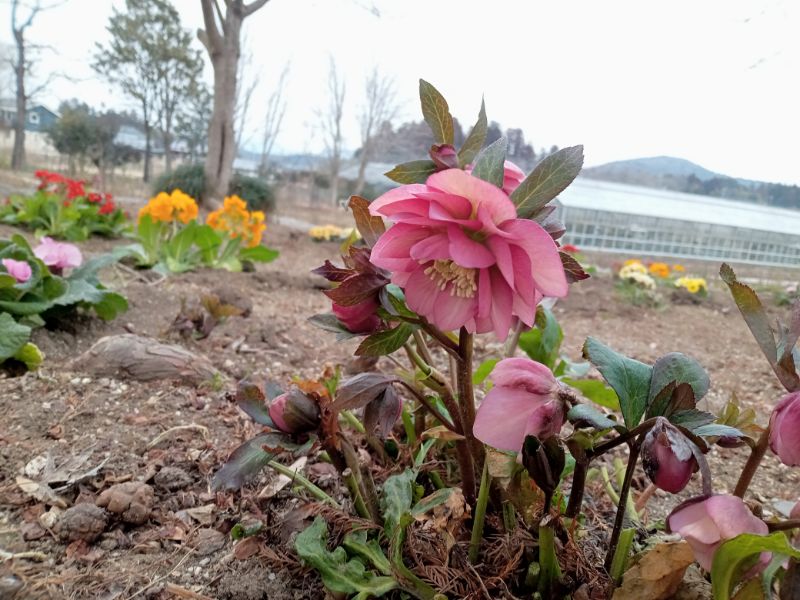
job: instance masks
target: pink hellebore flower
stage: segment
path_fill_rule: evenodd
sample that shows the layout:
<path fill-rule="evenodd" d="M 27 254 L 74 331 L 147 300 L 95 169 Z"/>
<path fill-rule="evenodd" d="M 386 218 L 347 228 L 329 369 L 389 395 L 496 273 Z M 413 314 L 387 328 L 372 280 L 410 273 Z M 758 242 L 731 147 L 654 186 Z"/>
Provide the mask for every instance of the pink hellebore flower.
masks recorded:
<path fill-rule="evenodd" d="M 30 266 L 27 262 L 8 258 L 0 261 L 7 272 L 11 276 L 19 283 L 25 283 L 32 277 L 32 270 Z"/>
<path fill-rule="evenodd" d="M 692 475 L 698 468 L 689 440 L 665 418 L 657 417 L 656 423 L 647 433 L 642 448 L 643 467 L 648 477 L 658 488 L 671 493 L 678 493 L 686 486 Z"/>
<path fill-rule="evenodd" d="M 385 193 L 370 204 L 370 212 L 396 223 L 380 237 L 372 250 L 370 262 L 391 272 L 393 282 L 404 289 L 409 307 L 443 330 L 452 330 L 465 326 L 469 332 L 484 333 L 493 330 L 499 339 L 506 339 L 514 315 L 528 325 L 533 325 L 537 305 L 543 296 L 562 297 L 567 294 L 567 281 L 555 242 L 539 224 L 531 220 L 517 218 L 515 206 L 504 192 L 493 185 L 458 169 L 449 169 L 431 175 L 425 184 L 404 185 Z"/>
<path fill-rule="evenodd" d="M 775 408 L 770 419 L 770 447 L 783 463 L 789 466 L 796 466 L 800 465 L 800 423 L 800 391 L 785 395 Z"/>
<path fill-rule="evenodd" d="M 522 182 L 526 177 L 525 173 L 516 165 L 510 161 L 504 161 L 504 170 L 503 191 L 510 196 Z"/>
<path fill-rule="evenodd" d="M 691 546 L 696 560 L 705 571 L 711 570 L 714 553 L 723 542 L 744 533 L 767 535 L 768 527 L 762 520 L 753 515 L 742 499 L 731 495 L 713 495 L 694 498 L 681 504 L 673 510 L 667 519 L 667 527 L 668 531 L 680 534 Z M 762 562 L 769 556 L 762 553 Z"/>
<path fill-rule="evenodd" d="M 293 388 L 288 391 L 274 398 L 268 408 L 269 415 L 276 427 L 283 432 L 293 434 L 312 431 L 318 427 L 320 419 L 319 407 L 313 400 L 297 388 Z"/>
<path fill-rule="evenodd" d="M 35 256 L 41 260 L 49 267 L 51 271 L 58 274 L 66 268 L 74 268 L 82 265 L 82 256 L 78 247 L 70 243 L 57 242 L 48 237 L 43 237 L 38 245 L 34 250 Z"/>
<path fill-rule="evenodd" d="M 488 393 L 478 409 L 473 429 L 475 437 L 487 444 L 501 450 L 520 451 L 526 436 L 532 435 L 542 440 L 559 433 L 564 422 L 565 414 L 563 402 L 558 398 L 558 384 L 549 368 L 542 364 L 526 358 L 507 358 L 497 363 L 492 373 L 493 387 Z"/>
<path fill-rule="evenodd" d="M 332 302 L 332 311 L 339 320 L 350 332 L 358 334 L 371 333 L 377 331 L 380 327 L 382 322 L 377 313 L 378 304 L 374 298 L 370 297 L 362 302 L 351 306 L 345 306 Z"/>

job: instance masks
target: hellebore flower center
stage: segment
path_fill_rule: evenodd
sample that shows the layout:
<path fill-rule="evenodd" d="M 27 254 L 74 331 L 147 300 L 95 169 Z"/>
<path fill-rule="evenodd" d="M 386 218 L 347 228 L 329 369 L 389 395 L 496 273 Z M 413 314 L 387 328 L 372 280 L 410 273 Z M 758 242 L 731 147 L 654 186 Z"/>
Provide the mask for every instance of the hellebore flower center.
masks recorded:
<path fill-rule="evenodd" d="M 462 267 L 456 264 L 451 260 L 434 260 L 432 265 L 425 268 L 424 273 L 429 276 L 441 291 L 444 291 L 449 283 L 453 283 L 450 289 L 450 295 L 463 298 L 470 298 L 474 297 L 477 290 L 476 276 L 477 270 L 473 268 Z"/>

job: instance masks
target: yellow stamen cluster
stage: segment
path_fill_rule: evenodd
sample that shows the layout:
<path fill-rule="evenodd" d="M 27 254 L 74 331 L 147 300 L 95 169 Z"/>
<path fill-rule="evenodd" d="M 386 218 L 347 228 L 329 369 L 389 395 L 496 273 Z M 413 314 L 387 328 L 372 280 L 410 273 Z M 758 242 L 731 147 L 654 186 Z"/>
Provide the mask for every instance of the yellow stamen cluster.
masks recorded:
<path fill-rule="evenodd" d="M 681 288 L 685 289 L 692 294 L 695 294 L 707 292 L 707 283 L 704 278 L 696 277 L 690 277 L 686 276 L 680 278 L 675 281 L 675 286 Z"/>
<path fill-rule="evenodd" d="M 183 192 L 179 189 L 175 189 L 169 194 L 162 192 L 151 198 L 145 206 L 140 209 L 138 216 L 139 222 L 145 216 L 149 216 L 153 222 L 170 222 L 177 220 L 184 224 L 196 219 L 198 215 L 198 207 L 196 201 L 191 197 Z"/>
<path fill-rule="evenodd" d="M 260 245 L 263 233 L 266 228 L 265 215 L 262 211 L 248 211 L 246 202 L 236 195 L 224 198 L 223 207 L 210 213 L 205 222 L 214 230 L 226 233 L 232 238 L 240 238 L 247 247 L 254 247 Z"/>
<path fill-rule="evenodd" d="M 450 291 L 451 296 L 466 298 L 474 297 L 477 290 L 476 273 L 475 269 L 462 267 L 449 260 L 435 260 L 431 266 L 427 267 L 424 271 L 437 286 L 441 290 L 445 290 L 449 282 L 453 284 Z"/>

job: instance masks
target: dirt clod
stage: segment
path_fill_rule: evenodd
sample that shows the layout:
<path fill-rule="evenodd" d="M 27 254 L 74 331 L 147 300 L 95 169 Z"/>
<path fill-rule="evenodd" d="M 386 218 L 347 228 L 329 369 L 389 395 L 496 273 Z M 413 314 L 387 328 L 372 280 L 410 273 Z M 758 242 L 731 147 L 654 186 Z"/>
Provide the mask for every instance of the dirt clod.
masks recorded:
<path fill-rule="evenodd" d="M 157 488 L 164 491 L 171 492 L 186 488 L 193 484 L 193 478 L 184 470 L 178 467 L 167 466 L 161 469 L 154 477 L 154 482 Z"/>
<path fill-rule="evenodd" d="M 96 501 L 97 506 L 105 508 L 110 512 L 120 516 L 123 521 L 135 525 L 142 525 L 149 519 L 152 509 L 154 494 L 153 488 L 145 483 L 133 481 L 117 484 L 102 492 Z"/>
<path fill-rule="evenodd" d="M 208 528 L 203 528 L 198 530 L 192 542 L 192 545 L 198 555 L 203 556 L 210 555 L 224 547 L 226 540 L 226 536 L 222 533 L 214 529 Z"/>
<path fill-rule="evenodd" d="M 70 542 L 79 541 L 92 542 L 96 540 L 105 529 L 108 521 L 108 515 L 104 509 L 88 503 L 82 503 L 70 508 L 65 511 L 57 525 L 58 535 L 63 542 Z"/>

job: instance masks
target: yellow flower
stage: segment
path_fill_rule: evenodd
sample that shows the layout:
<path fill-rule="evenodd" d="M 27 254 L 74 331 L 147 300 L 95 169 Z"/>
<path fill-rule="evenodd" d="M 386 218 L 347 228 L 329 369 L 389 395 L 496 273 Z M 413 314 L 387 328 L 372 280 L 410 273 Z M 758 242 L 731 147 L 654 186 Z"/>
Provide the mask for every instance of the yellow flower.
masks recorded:
<path fill-rule="evenodd" d="M 198 207 L 196 201 L 191 197 L 180 190 L 176 189 L 172 193 L 170 197 L 177 219 L 186 224 L 198 217 Z"/>
<path fill-rule="evenodd" d="M 685 272 L 685 267 L 679 264 L 675 264 L 673 265 L 672 266 L 672 270 L 676 272 L 681 272 L 681 273 Z"/>
<path fill-rule="evenodd" d="M 264 212 L 258 211 L 248 212 L 246 202 L 236 195 L 224 198 L 223 207 L 210 213 L 206 219 L 206 223 L 214 230 L 228 234 L 230 238 L 240 238 L 247 247 L 254 247 L 259 245 L 266 227 Z"/>
<path fill-rule="evenodd" d="M 148 204 L 140 210 L 139 217 L 140 221 L 145 215 L 149 215 L 153 222 L 160 222 L 158 221 L 168 222 L 172 220 L 173 216 L 173 205 L 170 196 L 163 191 L 149 200 Z"/>
<path fill-rule="evenodd" d="M 627 259 L 623 264 L 623 266 L 628 266 L 636 264 L 641 264 L 641 261 L 638 259 Z"/>
<path fill-rule="evenodd" d="M 639 262 L 633 262 L 626 265 L 621 268 L 618 274 L 619 277 L 623 279 L 629 278 L 633 274 L 647 275 L 647 270 L 645 266 Z"/>
<path fill-rule="evenodd" d="M 678 287 L 682 287 L 692 294 L 696 294 L 702 291 L 703 292 L 707 291 L 707 281 L 703 278 L 694 278 L 685 276 L 676 280 L 675 285 Z"/>
<path fill-rule="evenodd" d="M 650 273 L 656 276 L 661 278 L 665 278 L 669 276 L 670 270 L 668 265 L 662 262 L 655 262 L 650 265 L 649 269 Z"/>
<path fill-rule="evenodd" d="M 686 283 L 686 288 L 690 293 L 695 294 L 699 292 L 700 291 L 700 287 L 699 283 L 695 280 L 691 280 Z"/>

